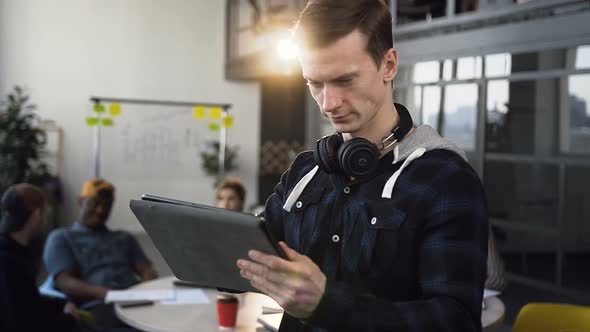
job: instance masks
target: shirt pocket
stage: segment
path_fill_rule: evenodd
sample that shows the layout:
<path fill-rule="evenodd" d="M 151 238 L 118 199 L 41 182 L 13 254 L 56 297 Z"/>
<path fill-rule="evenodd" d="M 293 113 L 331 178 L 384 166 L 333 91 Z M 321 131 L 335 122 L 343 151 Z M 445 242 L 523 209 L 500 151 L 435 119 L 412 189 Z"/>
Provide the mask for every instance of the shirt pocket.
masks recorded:
<path fill-rule="evenodd" d="M 359 265 L 360 270 L 371 270 L 371 271 L 387 269 L 395 260 L 399 246 L 401 230 L 407 217 L 407 213 L 392 206 L 391 200 L 367 203 L 365 222 L 365 230 L 361 244 L 361 255 Z"/>
<path fill-rule="evenodd" d="M 320 202 L 323 196 L 325 187 L 321 186 L 308 186 L 301 194 L 297 200 L 293 205 L 290 212 L 286 212 L 288 224 L 284 228 L 285 232 L 284 236 L 287 244 L 292 248 L 304 253 L 309 247 L 309 246 L 319 235 L 319 229 L 317 226 L 318 213 L 320 208 Z"/>

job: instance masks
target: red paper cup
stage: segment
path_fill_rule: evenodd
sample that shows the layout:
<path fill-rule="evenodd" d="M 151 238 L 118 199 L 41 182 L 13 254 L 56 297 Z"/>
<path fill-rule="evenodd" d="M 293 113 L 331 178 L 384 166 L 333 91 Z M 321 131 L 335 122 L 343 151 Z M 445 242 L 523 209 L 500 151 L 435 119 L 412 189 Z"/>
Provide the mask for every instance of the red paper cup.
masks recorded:
<path fill-rule="evenodd" d="M 224 327 L 235 327 L 236 323 L 238 307 L 238 300 L 236 296 L 230 295 L 219 295 L 217 298 L 217 307 L 219 323 L 219 326 Z"/>

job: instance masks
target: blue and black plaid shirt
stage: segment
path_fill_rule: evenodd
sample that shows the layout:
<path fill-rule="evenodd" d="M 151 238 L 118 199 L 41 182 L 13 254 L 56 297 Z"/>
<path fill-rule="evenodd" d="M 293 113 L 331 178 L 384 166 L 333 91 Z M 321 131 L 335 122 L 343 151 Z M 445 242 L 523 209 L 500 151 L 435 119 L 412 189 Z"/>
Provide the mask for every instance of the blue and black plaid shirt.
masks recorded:
<path fill-rule="evenodd" d="M 402 163 L 393 164 L 393 154 L 389 153 L 380 160 L 379 170 L 373 178 L 351 181 L 346 176 L 318 171 L 288 212 L 283 208 L 286 199 L 300 179 L 316 165 L 311 152 L 305 152 L 299 155 L 282 178 L 266 205 L 266 219 L 275 236 L 299 252 L 308 256 L 318 265 L 327 277 L 326 291 L 310 320 L 303 321 L 285 314 L 279 331 L 416 331 L 437 332 L 481 331 L 481 313 L 483 288 L 486 272 L 487 238 L 488 225 L 485 195 L 478 175 L 460 156 L 448 150 L 432 150 L 415 160 L 404 169 L 397 181 L 390 199 L 381 196 L 385 183 Z"/>

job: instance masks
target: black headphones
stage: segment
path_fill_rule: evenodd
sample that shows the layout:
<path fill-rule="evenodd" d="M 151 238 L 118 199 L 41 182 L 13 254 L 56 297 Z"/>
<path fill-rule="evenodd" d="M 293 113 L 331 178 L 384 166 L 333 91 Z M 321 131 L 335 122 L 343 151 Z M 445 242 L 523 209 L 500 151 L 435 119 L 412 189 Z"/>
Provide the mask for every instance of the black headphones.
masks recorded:
<path fill-rule="evenodd" d="M 383 139 L 383 146 L 381 149 L 367 139 L 358 137 L 344 142 L 341 134 L 339 133 L 323 137 L 316 142 L 314 153 L 314 158 L 320 169 L 328 173 L 342 172 L 349 176 L 356 178 L 362 178 L 371 174 L 377 169 L 380 156 L 380 150 L 384 148 L 387 141 L 391 142 L 388 146 L 401 141 L 414 125 L 410 114 L 406 107 L 398 103 L 394 103 L 396 109 L 399 115 L 399 122 L 397 127 L 392 130 L 391 135 Z"/>

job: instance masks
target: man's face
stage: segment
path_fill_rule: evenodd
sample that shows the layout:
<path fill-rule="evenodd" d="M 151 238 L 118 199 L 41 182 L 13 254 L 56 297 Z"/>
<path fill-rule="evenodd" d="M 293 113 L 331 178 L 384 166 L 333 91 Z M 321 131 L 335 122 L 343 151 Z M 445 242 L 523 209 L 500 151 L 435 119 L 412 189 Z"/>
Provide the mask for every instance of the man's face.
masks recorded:
<path fill-rule="evenodd" d="M 391 83 L 393 77 L 386 75 L 384 65 L 377 66 L 373 59 L 367 51 L 367 37 L 356 29 L 354 31 L 324 48 L 302 50 L 300 54 L 300 61 L 304 77 L 308 82 L 310 92 L 317 103 L 323 116 L 327 118 L 339 133 L 350 133 L 352 137 L 364 136 L 369 132 L 377 120 L 375 116 L 380 110 L 384 109 L 387 94 L 392 94 Z"/>
<path fill-rule="evenodd" d="M 48 233 L 49 229 L 48 230 L 49 223 L 47 222 L 48 218 L 47 213 L 47 209 L 44 205 L 43 207 L 37 208 L 31 214 L 29 222 L 31 222 L 33 226 L 32 237 L 32 241 L 38 240 L 45 237 L 44 236 Z"/>
<path fill-rule="evenodd" d="M 237 193 L 233 189 L 225 188 L 218 191 L 216 198 L 216 207 L 231 210 L 240 212 L 242 211 L 243 203 Z"/>
<path fill-rule="evenodd" d="M 109 218 L 114 200 L 114 194 L 110 191 L 101 191 L 96 197 L 82 198 L 81 202 L 82 214 L 82 223 L 87 226 L 92 228 L 104 225 Z"/>

